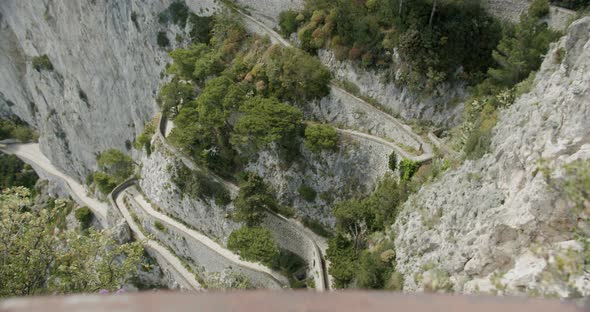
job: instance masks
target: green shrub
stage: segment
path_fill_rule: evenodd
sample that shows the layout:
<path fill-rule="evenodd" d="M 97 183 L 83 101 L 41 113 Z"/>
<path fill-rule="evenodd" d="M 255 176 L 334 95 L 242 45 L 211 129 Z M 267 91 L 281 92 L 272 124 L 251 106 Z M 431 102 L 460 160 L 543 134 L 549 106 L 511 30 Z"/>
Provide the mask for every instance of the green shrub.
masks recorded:
<path fill-rule="evenodd" d="M 404 159 L 399 163 L 400 179 L 402 181 L 407 181 L 411 179 L 412 177 L 420 167 L 420 164 L 414 161 L 408 159 Z"/>
<path fill-rule="evenodd" d="M 16 118 L 17 119 L 0 120 L 0 140 L 11 138 L 14 138 L 22 142 L 36 141 L 38 139 L 38 135 L 20 119 Z"/>
<path fill-rule="evenodd" d="M 238 144 L 245 144 L 252 143 L 259 148 L 264 146 L 272 142 L 278 142 L 288 144 L 294 144 L 293 139 L 300 124 L 303 116 L 300 110 L 292 106 L 272 98 L 269 99 L 257 96 L 244 101 L 240 110 L 243 114 L 236 123 L 234 129 L 234 137 L 233 141 Z"/>
<path fill-rule="evenodd" d="M 316 234 L 323 237 L 330 238 L 334 235 L 333 234 L 324 224 L 317 220 L 312 219 L 308 217 L 304 217 L 302 220 L 303 225 L 310 229 L 311 230 Z"/>
<path fill-rule="evenodd" d="M 133 146 L 137 149 L 145 148 L 146 151 L 149 157 L 151 153 L 151 140 L 156 130 L 158 120 L 154 118 L 145 124 L 144 128 L 142 132 L 136 139 Z"/>
<path fill-rule="evenodd" d="M 81 229 L 87 229 L 90 225 L 92 221 L 93 217 L 93 214 L 91 210 L 87 207 L 81 207 L 75 211 L 75 217 L 76 219 L 80 224 Z"/>
<path fill-rule="evenodd" d="M 170 44 L 170 42 L 167 36 L 166 32 L 161 31 L 157 33 L 157 43 L 160 47 L 164 48 L 169 46 Z"/>
<path fill-rule="evenodd" d="M 223 184 L 213 179 L 202 172 L 198 171 L 193 171 L 181 163 L 179 163 L 172 180 L 179 188 L 184 196 L 186 194 L 190 197 L 196 199 L 198 198 L 203 200 L 212 199 L 219 205 L 228 205 L 231 201 L 229 192 Z"/>
<path fill-rule="evenodd" d="M 93 176 L 94 183 L 95 183 L 101 193 L 105 194 L 109 194 L 118 184 L 117 180 L 113 177 L 103 172 L 95 172 Z"/>
<path fill-rule="evenodd" d="M 397 155 L 395 151 L 393 151 L 389 156 L 388 161 L 388 165 L 390 170 L 394 172 L 397 168 Z"/>
<path fill-rule="evenodd" d="M 389 267 L 387 263 L 385 263 L 379 259 L 379 254 L 366 251 L 361 254 L 359 264 L 359 268 L 355 275 L 358 288 L 375 289 L 380 289 L 384 287 L 386 280 L 388 270 L 389 272 Z"/>
<path fill-rule="evenodd" d="M 266 215 L 265 209 L 276 211 L 279 205 L 262 178 L 254 173 L 247 172 L 240 184 L 240 189 L 238 195 L 234 201 L 235 212 L 234 217 L 235 221 L 244 222 L 250 226 L 255 226 L 260 224 Z"/>
<path fill-rule="evenodd" d="M 311 202 L 315 201 L 317 194 L 315 190 L 311 187 L 305 184 L 301 184 L 299 188 L 298 189 L 299 195 L 305 200 L 309 202 Z"/>
<path fill-rule="evenodd" d="M 38 177 L 34 170 L 23 162 L 17 157 L 13 155 L 8 155 L 0 153 L 0 190 L 2 190 L 17 186 L 22 186 L 33 190 L 38 178 Z"/>
<path fill-rule="evenodd" d="M 168 233 L 168 228 L 161 223 L 161 222 L 157 220 L 155 221 L 154 222 L 154 227 L 159 231 L 166 233 Z"/>
<path fill-rule="evenodd" d="M 342 235 L 338 233 L 334 238 L 329 241 L 329 246 L 326 253 L 327 258 L 331 264 L 328 270 L 334 281 L 334 288 L 343 288 L 347 286 L 351 283 L 355 276 L 358 264 L 358 257 L 353 243 Z"/>
<path fill-rule="evenodd" d="M 179 0 L 174 2 L 168 7 L 168 9 L 171 20 L 174 24 L 181 26 L 183 29 L 186 25 L 186 23 L 189 16 L 190 10 L 186 4 L 183 0 Z"/>
<path fill-rule="evenodd" d="M 287 37 L 291 34 L 297 31 L 298 24 L 297 17 L 300 14 L 292 10 L 286 10 L 288 11 L 284 11 L 279 14 L 279 25 L 281 33 L 283 36 Z"/>
<path fill-rule="evenodd" d="M 199 16 L 195 14 L 190 14 L 189 20 L 190 28 L 189 35 L 193 43 L 208 43 L 211 37 L 210 33 L 212 28 L 213 18 L 209 16 Z"/>
<path fill-rule="evenodd" d="M 542 18 L 549 14 L 550 12 L 550 8 L 549 1 L 547 0 L 534 0 L 530 6 L 528 11 L 531 16 L 538 18 Z"/>
<path fill-rule="evenodd" d="M 332 126 L 324 124 L 319 125 L 311 125 L 306 127 L 305 132 L 305 146 L 310 150 L 317 153 L 323 150 L 335 150 L 338 144 L 339 138 L 338 134 Z"/>
<path fill-rule="evenodd" d="M 228 248 L 240 254 L 241 258 L 250 261 L 257 261 L 269 266 L 271 266 L 275 260 L 279 255 L 279 249 L 271 233 L 268 229 L 259 227 L 243 227 L 232 232 L 228 239 Z"/>
<path fill-rule="evenodd" d="M 120 183 L 125 179 L 132 175 L 134 169 L 133 167 L 135 163 L 129 156 L 120 151 L 116 149 L 109 149 L 100 153 L 97 163 L 100 170 L 105 173 L 110 175 L 116 180 Z"/>
<path fill-rule="evenodd" d="M 35 57 L 33 58 L 32 63 L 33 68 L 37 71 L 40 72 L 44 70 L 48 71 L 52 71 L 54 68 L 48 56 L 46 54 L 41 56 Z"/>
<path fill-rule="evenodd" d="M 385 285 L 385 289 L 395 291 L 401 291 L 403 290 L 404 280 L 404 275 L 399 272 L 395 271 L 391 273 L 391 274 Z"/>

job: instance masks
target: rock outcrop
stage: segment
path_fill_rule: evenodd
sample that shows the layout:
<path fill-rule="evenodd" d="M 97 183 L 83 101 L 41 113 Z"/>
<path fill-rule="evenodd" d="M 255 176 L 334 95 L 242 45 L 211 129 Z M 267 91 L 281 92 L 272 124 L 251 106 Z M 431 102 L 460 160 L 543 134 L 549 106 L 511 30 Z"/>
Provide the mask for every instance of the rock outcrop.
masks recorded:
<path fill-rule="evenodd" d="M 563 190 L 556 190 L 548 184 L 547 177 L 557 178 L 563 175 L 562 166 L 576 159 L 590 158 L 590 36 L 590 16 L 571 24 L 566 36 L 552 46 L 537 75 L 531 92 L 522 96 L 510 107 L 501 111 L 500 120 L 494 130 L 491 152 L 476 161 L 467 161 L 457 169 L 444 175 L 440 180 L 425 186 L 407 201 L 393 229 L 397 254 L 397 269 L 406 275 L 405 290 L 440 289 L 468 292 L 484 291 L 506 293 L 524 293 L 566 296 L 590 295 L 590 275 L 583 269 L 583 238 L 576 237 L 575 225 L 587 217 L 576 211 Z M 577 268 L 561 276 L 554 272 L 563 272 L 564 262 Z"/>
<path fill-rule="evenodd" d="M 435 95 L 425 96 L 419 94 L 406 87 L 393 82 L 386 82 L 383 76 L 375 71 L 364 69 L 350 61 L 338 61 L 332 52 L 327 50 L 320 50 L 317 55 L 323 63 L 331 69 L 337 79 L 355 83 L 362 95 L 373 98 L 384 107 L 406 119 L 418 119 L 428 121 L 438 125 L 453 126 L 460 123 L 463 109 L 462 103 L 466 95 L 463 85 L 453 85 L 445 84 L 435 91 Z"/>
<path fill-rule="evenodd" d="M 388 156 L 394 151 L 391 147 L 364 139 L 360 139 L 346 134 L 340 134 L 340 145 L 336 151 L 324 151 L 319 154 L 315 154 L 302 146 L 300 159 L 287 165 L 277 151 L 273 149 L 261 152 L 256 160 L 248 165 L 246 170 L 256 172 L 272 187 L 281 202 L 294 207 L 296 215 L 320 221 L 326 225 L 333 226 L 335 221 L 332 215 L 331 208 L 335 202 L 355 196 L 364 195 L 371 192 L 375 183 L 388 171 Z M 304 198 L 302 188 L 312 189 L 315 194 L 314 198 Z"/>

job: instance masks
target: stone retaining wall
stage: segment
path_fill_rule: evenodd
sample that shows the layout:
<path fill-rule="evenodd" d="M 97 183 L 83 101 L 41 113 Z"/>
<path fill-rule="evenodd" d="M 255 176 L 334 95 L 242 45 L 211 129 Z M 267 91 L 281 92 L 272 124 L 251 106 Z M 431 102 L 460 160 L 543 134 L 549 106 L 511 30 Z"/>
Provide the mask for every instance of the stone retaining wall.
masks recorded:
<path fill-rule="evenodd" d="M 252 284 L 258 288 L 282 288 L 283 285 L 288 285 L 288 280 L 285 278 L 280 281 L 264 273 L 247 268 L 239 265 L 222 256 L 199 241 L 193 238 L 189 235 L 164 221 L 160 220 L 166 230 L 162 231 L 155 228 L 154 223 L 157 219 L 144 211 L 134 200 L 129 199 L 128 204 L 129 209 L 137 214 L 146 233 L 154 235 L 156 239 L 173 250 L 177 256 L 186 261 L 194 271 L 199 273 L 205 280 L 208 273 L 215 272 L 223 272 L 227 270 L 233 271 L 247 276 Z"/>

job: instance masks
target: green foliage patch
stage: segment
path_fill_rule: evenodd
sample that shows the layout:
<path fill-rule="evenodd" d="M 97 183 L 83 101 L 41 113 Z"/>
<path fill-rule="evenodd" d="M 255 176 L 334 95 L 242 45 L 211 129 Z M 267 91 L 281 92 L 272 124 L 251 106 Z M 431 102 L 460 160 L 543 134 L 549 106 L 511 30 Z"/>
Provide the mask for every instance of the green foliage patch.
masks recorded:
<path fill-rule="evenodd" d="M 326 124 L 322 124 L 318 125 L 310 125 L 306 127 L 305 132 L 305 146 L 310 150 L 317 153 L 323 150 L 335 150 L 337 147 L 339 142 L 339 138 L 338 134 L 335 129 L 331 126 Z"/>
<path fill-rule="evenodd" d="M 0 153 L 0 190 L 17 186 L 22 186 L 31 189 L 33 189 L 38 179 L 38 177 L 34 170 L 28 165 L 23 162 L 17 157 L 13 155 L 8 155 Z"/>
<path fill-rule="evenodd" d="M 277 211 L 279 205 L 262 178 L 254 173 L 246 172 L 244 175 L 240 184 L 240 189 L 238 195 L 234 201 L 235 210 L 234 217 L 235 221 L 244 222 L 249 226 L 256 226 L 260 224 L 264 218 L 267 210 Z"/>
<path fill-rule="evenodd" d="M 377 67 L 390 73 L 392 78 L 417 90 L 433 91 L 435 86 L 443 82 L 459 78 L 476 81 L 492 62 L 490 53 L 500 38 L 500 26 L 480 5 L 478 1 L 382 0 L 361 1 L 351 0 L 332 1 L 320 0 L 306 1 L 305 8 L 296 16 L 292 13 L 285 13 L 282 20 L 284 33 L 288 31 L 295 25 L 300 25 L 298 35 L 303 48 L 312 52 L 322 48 L 330 48 L 339 60 L 347 59 L 355 61 L 367 67 Z M 403 62 L 397 63 L 392 61 L 391 54 L 395 48 Z M 457 77 L 456 72 L 459 67 L 463 67 L 463 73 Z"/>
<path fill-rule="evenodd" d="M 216 204 L 221 205 L 228 205 L 231 201 L 229 192 L 222 183 L 216 181 L 203 172 L 193 171 L 180 162 L 179 161 L 172 180 L 179 188 L 182 194 L 190 196 L 192 198 L 205 200 L 214 199 Z"/>
<path fill-rule="evenodd" d="M 17 118 L 12 119 L 0 120 L 0 140 L 12 138 L 16 139 L 22 142 L 26 142 L 35 141 L 38 139 L 38 134 L 37 134 L 21 120 Z"/>
<path fill-rule="evenodd" d="M 43 55 L 32 58 L 32 65 L 35 70 L 39 72 L 44 71 L 52 71 L 54 68 L 52 63 L 47 55 Z"/>
<path fill-rule="evenodd" d="M 279 255 L 279 249 L 271 233 L 268 229 L 260 227 L 243 227 L 232 232 L 228 239 L 228 248 L 240 254 L 240 255 L 244 260 L 261 262 L 266 265 L 271 266 L 275 260 Z"/>
<path fill-rule="evenodd" d="M 93 214 L 91 210 L 87 207 L 81 207 L 75 211 L 75 216 L 76 220 L 80 223 L 80 226 L 82 230 L 88 229 L 91 223 L 93 218 Z"/>

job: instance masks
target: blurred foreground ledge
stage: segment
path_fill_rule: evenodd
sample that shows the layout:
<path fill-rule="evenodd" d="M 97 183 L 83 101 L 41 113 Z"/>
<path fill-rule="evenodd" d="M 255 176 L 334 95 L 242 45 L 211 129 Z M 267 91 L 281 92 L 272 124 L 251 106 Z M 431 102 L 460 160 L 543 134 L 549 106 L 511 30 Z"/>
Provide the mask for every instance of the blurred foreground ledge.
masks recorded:
<path fill-rule="evenodd" d="M 120 311 L 132 312 L 163 311 L 282 311 L 312 311 L 316 312 L 325 311 L 381 311 L 420 312 L 439 311 L 500 312 L 589 311 L 590 306 L 577 303 L 540 299 L 505 297 L 444 295 L 427 294 L 409 295 L 387 292 L 367 292 L 355 291 L 345 292 L 319 293 L 300 291 L 252 291 L 248 292 L 209 292 L 199 293 L 165 292 L 151 292 L 103 295 L 84 295 L 43 297 L 11 298 L 0 302 L 0 311 L 82 311 L 86 312 L 103 311 L 115 312 Z"/>

